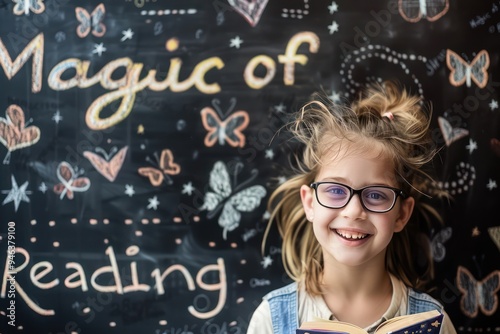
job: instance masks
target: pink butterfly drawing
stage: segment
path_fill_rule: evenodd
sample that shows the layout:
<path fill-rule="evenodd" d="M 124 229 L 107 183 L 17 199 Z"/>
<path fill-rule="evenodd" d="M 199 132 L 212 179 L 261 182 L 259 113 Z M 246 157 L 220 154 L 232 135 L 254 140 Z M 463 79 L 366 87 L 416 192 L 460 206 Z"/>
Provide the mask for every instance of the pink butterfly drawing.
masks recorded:
<path fill-rule="evenodd" d="M 202 109 L 201 114 L 202 122 L 204 127 L 208 132 L 204 140 L 205 146 L 210 147 L 214 146 L 217 142 L 221 145 L 223 145 L 227 142 L 231 147 L 244 147 L 245 143 L 245 136 L 242 132 L 249 125 L 249 116 L 247 112 L 242 110 L 234 112 L 229 116 L 222 120 L 214 109 L 210 107 L 206 107 Z M 213 104 L 220 113 L 220 109 L 218 106 L 218 100 L 214 100 Z M 234 108 L 235 101 L 233 101 L 233 105 L 230 109 Z"/>
<path fill-rule="evenodd" d="M 60 195 L 60 199 L 62 199 L 66 196 L 70 200 L 74 198 L 74 192 L 84 192 L 89 189 L 91 184 L 90 180 L 86 177 L 79 177 L 79 173 L 76 173 L 72 166 L 68 163 L 66 161 L 62 161 L 57 168 L 56 174 L 58 179 L 61 183 L 56 184 L 53 189 L 56 194 Z"/>
<path fill-rule="evenodd" d="M 165 175 L 175 175 L 180 174 L 181 168 L 178 164 L 174 162 L 174 158 L 172 152 L 168 149 L 163 149 L 158 164 L 159 164 L 158 168 L 152 167 L 141 167 L 138 169 L 138 173 L 143 176 L 148 177 L 151 184 L 156 187 L 160 186 L 164 180 Z"/>
<path fill-rule="evenodd" d="M 109 155 L 101 148 L 96 148 L 96 151 L 100 151 L 103 153 L 104 157 L 96 153 L 89 151 L 84 151 L 83 155 L 87 158 L 100 174 L 110 181 L 113 182 L 116 178 L 118 174 L 122 167 L 126 154 L 127 154 L 128 146 L 122 148 L 116 153 L 117 147 L 115 147 L 112 149 Z M 115 152 L 115 155 L 111 157 Z"/>
<path fill-rule="evenodd" d="M 76 29 L 77 35 L 81 38 L 86 37 L 90 32 L 97 37 L 101 37 L 105 34 L 106 30 L 106 26 L 102 22 L 106 11 L 103 3 L 101 3 L 90 13 L 84 8 L 80 7 L 76 7 L 75 10 L 76 18 L 80 23 Z"/>
<path fill-rule="evenodd" d="M 13 9 L 13 13 L 17 15 L 23 15 L 21 14 L 29 15 L 30 11 L 36 14 L 40 14 L 45 11 L 45 6 L 42 1 L 43 0 L 14 0 L 12 1 L 16 4 Z"/>
<path fill-rule="evenodd" d="M 401 15 L 406 21 L 414 23 L 419 21 L 424 18 L 431 22 L 439 19 L 448 12 L 449 6 L 449 0 L 399 0 L 398 3 L 399 11 Z"/>
<path fill-rule="evenodd" d="M 448 79 L 453 86 L 460 86 L 465 83 L 467 87 L 471 87 L 471 81 L 474 81 L 479 88 L 484 88 L 488 81 L 488 73 L 487 71 L 490 64 L 490 60 L 488 52 L 485 50 L 481 50 L 470 63 L 465 60 L 453 51 L 448 49 L 447 51 L 446 58 L 447 65 L 451 72 Z"/>

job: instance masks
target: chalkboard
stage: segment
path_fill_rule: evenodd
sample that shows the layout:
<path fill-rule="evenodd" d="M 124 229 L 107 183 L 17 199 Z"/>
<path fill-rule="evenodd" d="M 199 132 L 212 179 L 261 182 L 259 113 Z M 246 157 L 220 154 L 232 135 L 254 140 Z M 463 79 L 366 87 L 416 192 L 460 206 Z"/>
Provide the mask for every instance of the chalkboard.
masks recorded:
<path fill-rule="evenodd" d="M 269 244 L 261 254 L 261 244 L 268 217 L 265 204 L 275 186 L 288 177 L 291 142 L 280 130 L 291 115 L 315 92 L 322 92 L 335 102 L 348 102 L 366 83 L 391 79 L 402 83 L 411 91 L 433 104 L 433 140 L 443 148 L 435 164 L 438 180 L 455 198 L 442 208 L 446 224 L 428 230 L 436 272 L 434 296 L 442 301 L 459 333 L 499 332 L 498 292 L 500 288 L 500 223 L 497 209 L 500 202 L 500 123 L 498 68 L 500 28 L 500 1 L 406 0 L 346 1 L 188 0 L 184 1 L 126 0 L 109 2 L 56 0 L 4 1 L 0 2 L 0 218 L 2 272 L 0 326 L 1 333 L 244 333 L 251 315 L 265 293 L 290 282 L 282 267 L 279 235 L 272 229 Z"/>

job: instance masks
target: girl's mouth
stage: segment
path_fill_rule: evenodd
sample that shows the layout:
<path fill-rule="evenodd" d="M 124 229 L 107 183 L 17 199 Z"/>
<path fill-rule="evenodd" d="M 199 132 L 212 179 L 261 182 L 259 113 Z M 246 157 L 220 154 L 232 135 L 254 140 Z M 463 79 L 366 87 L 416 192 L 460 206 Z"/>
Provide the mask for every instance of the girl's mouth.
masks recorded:
<path fill-rule="evenodd" d="M 335 233 L 341 237 L 347 240 L 359 240 L 367 238 L 370 235 L 357 232 L 352 231 L 348 231 L 335 229 Z"/>

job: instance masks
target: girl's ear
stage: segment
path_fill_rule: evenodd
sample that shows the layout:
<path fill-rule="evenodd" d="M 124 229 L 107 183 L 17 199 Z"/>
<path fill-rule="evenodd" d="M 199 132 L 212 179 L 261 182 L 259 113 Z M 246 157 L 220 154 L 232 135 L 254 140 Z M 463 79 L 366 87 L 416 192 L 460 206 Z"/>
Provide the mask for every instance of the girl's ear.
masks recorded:
<path fill-rule="evenodd" d="M 408 222 L 410 218 L 414 208 L 415 203 L 415 199 L 413 197 L 409 197 L 406 199 L 401 201 L 400 209 L 398 218 L 396 219 L 395 226 L 395 232 L 399 232 L 402 231 L 405 226 Z"/>
<path fill-rule="evenodd" d="M 300 194 L 303 207 L 306 216 L 309 219 L 314 216 L 313 204 L 314 198 L 313 189 L 306 185 L 302 185 L 300 189 Z"/>

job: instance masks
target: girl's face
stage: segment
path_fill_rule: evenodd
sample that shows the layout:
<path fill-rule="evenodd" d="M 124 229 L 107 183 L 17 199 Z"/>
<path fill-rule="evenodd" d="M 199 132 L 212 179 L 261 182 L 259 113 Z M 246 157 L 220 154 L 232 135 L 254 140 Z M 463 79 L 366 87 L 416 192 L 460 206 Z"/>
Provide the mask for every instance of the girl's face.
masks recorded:
<path fill-rule="evenodd" d="M 365 209 L 358 194 L 354 195 L 345 207 L 338 209 L 327 208 L 319 204 L 315 195 L 315 190 L 304 184 L 301 189 L 301 197 L 306 216 L 313 224 L 314 233 L 323 250 L 325 265 L 330 262 L 351 266 L 359 266 L 371 264 L 375 261 L 379 261 L 383 264 L 385 260 L 385 251 L 392 238 L 393 234 L 402 230 L 410 217 L 414 204 L 414 199 L 410 197 L 405 200 L 398 196 L 392 210 L 384 213 L 374 213 Z M 355 189 L 373 185 L 383 185 L 398 188 L 394 175 L 394 166 L 391 160 L 380 154 L 376 148 L 371 150 L 351 150 L 352 146 L 345 149 L 333 159 L 328 159 L 322 166 L 314 182 L 328 181 L 341 183 Z"/>

